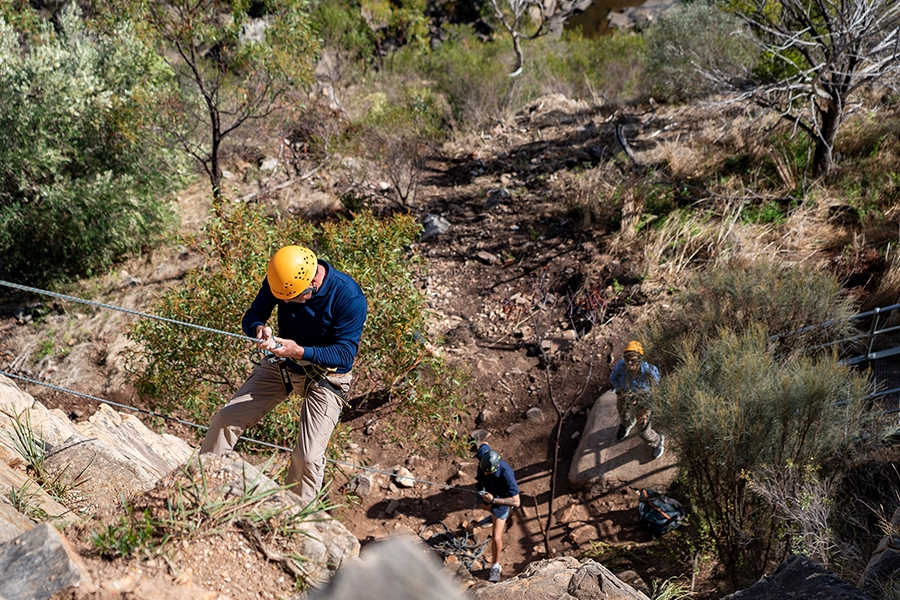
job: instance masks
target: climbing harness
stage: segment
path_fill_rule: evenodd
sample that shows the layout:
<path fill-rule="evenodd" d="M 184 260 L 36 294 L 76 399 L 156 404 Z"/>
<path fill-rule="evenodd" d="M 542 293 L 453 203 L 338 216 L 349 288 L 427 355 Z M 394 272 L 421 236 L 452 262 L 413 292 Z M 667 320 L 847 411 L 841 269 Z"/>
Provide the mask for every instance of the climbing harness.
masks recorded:
<path fill-rule="evenodd" d="M 346 406 L 347 402 L 344 390 L 327 379 L 325 375 L 328 371 L 307 361 L 301 361 L 277 356 L 269 350 L 256 349 L 251 352 L 250 359 L 251 363 L 258 365 L 263 359 L 277 367 L 286 395 L 290 395 L 294 388 L 291 376 L 292 369 L 290 365 L 295 365 L 303 374 L 305 378 L 303 396 L 307 395 L 310 386 L 314 383 L 323 388 L 327 389 L 339 397 Z"/>
<path fill-rule="evenodd" d="M 204 331 L 221 334 L 256 343 L 259 339 L 185 322 L 67 295 L 0 280 L 0 285 L 27 292 L 51 296 L 55 298 L 108 309 L 168 323 L 190 327 Z M 115 402 L 48 383 L 18 374 L 0 370 L 0 375 L 70 394 L 119 408 L 144 414 L 207 431 L 208 427 L 159 413 Z M 346 402 L 343 390 L 329 381 L 322 373 L 315 374 L 313 369 L 313 377 L 306 376 L 307 381 L 313 381 L 319 385 L 327 387 Z M 449 490 L 454 490 L 479 495 L 476 490 L 459 487 L 407 476 L 403 478 L 421 484 Z M 326 462 L 364 471 L 394 477 L 394 473 L 325 457 Z M 257 363 L 261 360 L 278 360 L 281 365 L 287 360 L 275 356 L 272 352 L 256 349 L 251 355 L 251 361 Z M 287 452 L 293 452 L 290 448 L 251 438 L 240 436 L 239 440 Z M 296 362 L 301 367 L 306 366 Z"/>
<path fill-rule="evenodd" d="M 470 572 L 475 562 L 481 559 L 489 538 L 482 540 L 475 534 L 471 534 L 466 530 L 452 531 L 441 521 L 432 521 L 425 524 L 420 530 L 418 535 L 425 543 L 444 557 L 455 556 Z M 427 537 L 425 533 L 431 526 L 439 525 L 444 529 Z"/>

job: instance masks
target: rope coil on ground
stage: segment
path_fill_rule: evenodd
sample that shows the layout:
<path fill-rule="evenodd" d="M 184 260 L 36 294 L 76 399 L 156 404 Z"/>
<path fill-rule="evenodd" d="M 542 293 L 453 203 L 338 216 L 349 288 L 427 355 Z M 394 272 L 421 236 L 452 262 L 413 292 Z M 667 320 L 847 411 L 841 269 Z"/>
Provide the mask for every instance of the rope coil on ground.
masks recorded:
<path fill-rule="evenodd" d="M 422 526 L 418 535 L 423 541 L 445 558 L 452 556 L 456 557 L 470 572 L 475 562 L 481 559 L 490 538 L 482 540 L 476 534 L 471 534 L 466 530 L 452 531 L 441 521 L 431 521 Z M 426 538 L 424 534 L 427 529 L 435 525 L 439 525 L 444 529 Z"/>

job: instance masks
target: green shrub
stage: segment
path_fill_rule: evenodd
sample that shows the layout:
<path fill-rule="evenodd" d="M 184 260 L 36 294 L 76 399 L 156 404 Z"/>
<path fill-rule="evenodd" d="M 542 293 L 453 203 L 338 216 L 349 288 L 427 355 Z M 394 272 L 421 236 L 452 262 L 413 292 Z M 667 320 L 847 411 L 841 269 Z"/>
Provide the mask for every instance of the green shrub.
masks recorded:
<path fill-rule="evenodd" d="M 369 304 L 369 313 L 354 370 L 358 386 L 368 381 L 365 393 L 382 393 L 405 407 L 397 416 L 419 426 L 427 435 L 416 434 L 424 443 L 441 441 L 445 431 L 456 423 L 462 403 L 452 386 L 432 387 L 454 376 L 424 344 L 425 298 L 413 283 L 417 258 L 408 254 L 407 246 L 420 232 L 420 225 L 410 216 L 398 215 L 382 221 L 365 212 L 351 219 L 324 224 L 320 231 L 304 221 L 271 219 L 258 207 L 241 204 L 226 209 L 220 205 L 201 233 L 188 242 L 205 257 L 203 266 L 187 274 L 183 286 L 164 293 L 150 310 L 156 315 L 236 333 L 242 316 L 254 298 L 265 275 L 266 265 L 274 250 L 288 242 L 310 246 L 320 256 L 354 277 L 363 289 Z M 191 418 L 205 423 L 246 378 L 250 367 L 247 357 L 254 346 L 225 336 L 179 328 L 157 321 L 137 321 L 128 336 L 140 346 L 129 357 L 129 367 L 134 373 L 137 392 L 159 406 L 185 413 Z M 294 396 L 271 413 L 250 434 L 269 442 L 292 447 L 296 439 L 296 417 L 300 412 Z"/>
<path fill-rule="evenodd" d="M 643 94 L 644 44 L 642 37 L 629 34 L 616 34 L 596 40 L 583 38 L 579 33 L 567 33 L 560 39 L 541 38 L 527 41 L 525 70 L 516 78 L 508 77 L 514 55 L 511 42 L 505 35 L 486 42 L 481 40 L 467 27 L 445 26 L 445 42 L 430 52 L 407 48 L 397 51 L 388 63 L 388 70 L 376 79 L 379 85 L 391 87 L 398 81 L 428 81 L 436 93 L 443 95 L 451 109 L 454 122 L 462 130 L 475 130 L 488 127 L 511 116 L 513 111 L 542 95 L 558 92 L 573 98 L 596 100 L 603 96 L 612 101 L 628 100 Z"/>
<path fill-rule="evenodd" d="M 739 83 L 740 79 L 749 76 L 757 59 L 748 32 L 737 17 L 718 8 L 714 2 L 699 1 L 665 11 L 647 33 L 647 63 L 648 75 L 654 86 L 654 94 L 669 100 L 681 102 L 701 97 Z M 715 81 L 701 71 L 714 75 L 721 80 Z"/>
<path fill-rule="evenodd" d="M 748 493 L 749 483 L 755 476 L 766 477 L 768 468 L 793 465 L 822 465 L 858 444 L 865 426 L 863 400 L 867 392 L 866 379 L 847 367 L 839 366 L 831 355 L 814 358 L 798 355 L 778 360 L 770 350 L 764 330 L 750 326 L 740 334 L 723 328 L 718 335 L 701 343 L 700 335 L 683 336 L 678 362 L 653 393 L 655 420 L 676 445 L 684 485 L 695 513 L 709 529 L 715 542 L 718 558 L 734 586 L 758 576 L 771 560 L 781 560 L 784 547 L 777 543 L 780 529 L 773 519 L 775 507 Z"/>
<path fill-rule="evenodd" d="M 63 11 L 57 32 L 50 23 L 42 23 L 39 33 L 28 39 L 27 50 L 20 45 L 19 33 L 0 18 L 0 105 L 4 106 L 0 124 L 0 229 L 0 270 L 5 277 L 35 283 L 95 274 L 126 253 L 138 251 L 160 239 L 175 218 L 169 192 L 180 183 L 175 175 L 178 162 L 157 144 L 143 123 L 159 98 L 162 63 L 126 25 L 105 36 L 87 32 L 76 9 Z"/>
<path fill-rule="evenodd" d="M 764 323 L 766 335 L 776 335 L 827 322 L 832 325 L 777 339 L 780 351 L 805 348 L 846 337 L 853 329 L 846 319 L 854 314 L 852 299 L 841 293 L 840 284 L 833 275 L 808 266 L 781 264 L 769 259 L 759 259 L 752 261 L 736 261 L 695 274 L 665 318 L 648 323 L 641 333 L 653 350 L 653 357 L 662 367 L 671 364 L 683 353 L 682 340 L 688 335 L 701 346 L 721 330 L 729 329 L 739 334 Z"/>

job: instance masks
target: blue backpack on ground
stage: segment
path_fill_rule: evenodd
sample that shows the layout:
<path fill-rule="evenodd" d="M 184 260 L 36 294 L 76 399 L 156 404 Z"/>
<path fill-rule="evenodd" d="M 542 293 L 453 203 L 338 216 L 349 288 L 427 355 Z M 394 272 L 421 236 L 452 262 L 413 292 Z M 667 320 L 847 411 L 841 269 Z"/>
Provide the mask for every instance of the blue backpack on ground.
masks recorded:
<path fill-rule="evenodd" d="M 681 503 L 671 497 L 665 496 L 651 489 L 641 489 L 638 507 L 639 522 L 655 535 L 661 535 L 680 526 L 685 515 L 685 511 Z"/>

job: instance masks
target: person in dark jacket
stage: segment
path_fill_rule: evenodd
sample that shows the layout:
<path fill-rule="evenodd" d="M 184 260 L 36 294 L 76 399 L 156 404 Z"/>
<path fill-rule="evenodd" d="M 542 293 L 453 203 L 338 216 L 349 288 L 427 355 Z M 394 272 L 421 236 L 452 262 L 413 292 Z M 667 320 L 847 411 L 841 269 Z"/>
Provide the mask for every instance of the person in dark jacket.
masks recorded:
<path fill-rule="evenodd" d="M 489 511 L 492 526 L 491 545 L 493 563 L 490 569 L 489 581 L 495 583 L 499 581 L 502 569 L 500 558 L 503 546 L 502 537 L 511 508 L 519 507 L 520 503 L 519 489 L 513 469 L 486 443 L 482 443 L 477 450 L 478 465 L 476 477 L 477 490 L 481 494 L 482 508 Z"/>
<path fill-rule="evenodd" d="M 268 360 L 261 360 L 239 390 L 213 418 L 200 452 L 220 454 L 231 451 L 245 429 L 254 425 L 296 390 L 305 397 L 301 411 L 298 441 L 292 455 L 285 481 L 304 504 L 309 504 L 319 495 L 323 483 L 326 447 L 339 418 L 352 377 L 351 373 L 367 314 L 367 302 L 359 285 L 349 276 L 320 259 L 309 249 L 301 246 L 286 246 L 277 251 L 269 263 L 266 276 L 256 297 L 242 319 L 242 329 L 247 336 L 256 338 L 259 349 L 268 353 Z M 266 323 L 277 308 L 278 336 Z"/>

